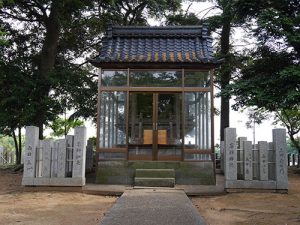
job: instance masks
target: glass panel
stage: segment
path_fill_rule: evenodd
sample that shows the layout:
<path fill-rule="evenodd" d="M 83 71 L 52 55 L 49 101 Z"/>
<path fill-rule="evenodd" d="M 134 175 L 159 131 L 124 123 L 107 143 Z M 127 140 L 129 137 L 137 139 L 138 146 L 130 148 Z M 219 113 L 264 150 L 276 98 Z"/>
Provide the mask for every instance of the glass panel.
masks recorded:
<path fill-rule="evenodd" d="M 100 148 L 109 148 L 126 147 L 126 92 L 102 92 L 100 98 L 100 143 Z"/>
<path fill-rule="evenodd" d="M 185 134 L 184 138 L 185 148 L 196 149 L 211 149 L 211 119 L 210 92 L 196 92 L 194 93 L 185 93 Z"/>
<path fill-rule="evenodd" d="M 167 94 L 158 94 L 157 111 L 157 127 L 158 133 L 157 131 L 158 138 L 157 136 L 158 148 L 158 160 L 167 160 L 168 158 L 176 160 L 180 160 L 181 155 L 182 141 L 181 131 L 182 126 L 181 119 L 182 113 L 181 115 L 182 107 L 182 95 L 178 93 L 172 94 L 167 93 Z"/>
<path fill-rule="evenodd" d="M 159 94 L 158 99 L 158 108 L 157 106 L 158 114 L 158 122 L 157 120 L 158 125 L 157 130 L 158 128 L 158 144 L 178 145 L 182 145 L 182 140 L 180 130 L 181 132 L 181 111 L 182 105 L 181 107 L 182 99 L 181 94 Z"/>
<path fill-rule="evenodd" d="M 178 87 L 182 86 L 182 75 L 181 71 L 131 71 L 130 76 L 130 85 L 133 86 L 140 86 L 149 87 L 153 86 L 158 87 Z"/>
<path fill-rule="evenodd" d="M 130 159 L 139 159 L 152 160 L 152 153 L 153 131 L 153 93 L 130 93 L 129 106 L 129 155 Z M 141 158 L 135 158 L 139 156 Z"/>
<path fill-rule="evenodd" d="M 104 86 L 127 86 L 127 71 L 103 71 L 101 79 L 101 85 Z"/>
<path fill-rule="evenodd" d="M 184 160 L 187 161 L 211 161 L 212 159 L 210 154 L 185 154 L 185 156 Z"/>
<path fill-rule="evenodd" d="M 185 71 L 184 77 L 185 77 L 184 83 L 185 87 L 209 87 L 210 85 L 210 76 L 208 71 Z"/>
<path fill-rule="evenodd" d="M 127 153 L 109 153 L 99 152 L 98 158 L 99 160 L 104 159 L 114 159 L 119 160 L 126 159 L 127 157 Z"/>

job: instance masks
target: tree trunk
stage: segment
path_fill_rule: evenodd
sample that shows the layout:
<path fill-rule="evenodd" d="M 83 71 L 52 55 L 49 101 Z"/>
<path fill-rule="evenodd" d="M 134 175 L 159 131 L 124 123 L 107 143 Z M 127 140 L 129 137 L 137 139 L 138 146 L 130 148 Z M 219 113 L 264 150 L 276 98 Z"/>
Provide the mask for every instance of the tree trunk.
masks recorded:
<path fill-rule="evenodd" d="M 18 155 L 18 160 L 16 160 L 16 164 L 18 165 L 21 164 L 22 147 L 22 140 L 21 131 L 21 127 L 18 127 L 18 137 L 19 141 L 18 142 L 19 146 L 18 150 L 19 148 Z"/>
<path fill-rule="evenodd" d="M 46 99 L 49 94 L 51 86 L 49 82 L 49 75 L 53 70 L 55 62 L 57 52 L 58 40 L 59 42 L 60 29 L 59 12 L 58 12 L 60 1 L 52 1 L 50 14 L 48 18 L 44 20 L 46 31 L 45 36 L 45 40 L 41 52 L 39 70 L 39 78 L 41 81 L 39 89 L 39 100 L 42 106 L 38 108 L 36 116 L 36 124 L 39 128 L 39 137 L 42 141 L 43 137 L 43 124 L 45 123 L 47 106 L 44 106 L 45 97 Z"/>
<path fill-rule="evenodd" d="M 225 60 L 224 64 L 221 66 L 220 71 L 221 90 L 224 90 L 229 83 L 230 82 L 231 74 L 231 70 L 229 62 L 228 64 L 229 59 L 228 52 L 229 54 L 230 44 L 230 40 L 231 22 L 232 18 L 231 17 L 226 15 L 226 11 L 224 8 L 223 15 L 224 15 L 221 36 L 221 54 L 222 56 Z M 230 119 L 229 121 L 230 111 L 230 106 L 229 102 L 230 98 L 223 96 L 221 96 L 221 114 L 220 127 L 220 131 L 221 141 L 224 141 L 224 129 L 230 125 Z"/>
<path fill-rule="evenodd" d="M 298 152 L 299 155 L 300 153 L 300 143 L 295 139 L 293 135 L 289 133 L 290 139 L 293 144 L 297 150 Z"/>
<path fill-rule="evenodd" d="M 17 165 L 21 164 L 21 161 L 19 151 L 19 147 L 16 135 L 15 134 L 14 130 L 12 130 L 12 136 L 13 138 L 16 151 L 16 155 L 15 153 L 16 159 L 16 165 Z"/>

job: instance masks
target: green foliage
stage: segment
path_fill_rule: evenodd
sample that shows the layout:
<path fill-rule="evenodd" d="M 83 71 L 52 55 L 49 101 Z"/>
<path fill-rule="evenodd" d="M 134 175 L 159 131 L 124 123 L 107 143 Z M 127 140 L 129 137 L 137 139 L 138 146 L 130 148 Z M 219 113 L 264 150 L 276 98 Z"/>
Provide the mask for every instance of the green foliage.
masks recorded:
<path fill-rule="evenodd" d="M 290 139 L 287 139 L 287 149 L 289 154 L 295 154 L 299 153 L 299 152 L 293 143 Z M 300 139 L 298 139 L 298 142 L 300 142 Z"/>
<path fill-rule="evenodd" d="M 235 96 L 236 102 L 233 107 L 235 109 L 247 107 L 254 107 L 258 110 L 268 111 L 276 113 L 276 122 L 284 125 L 287 129 L 290 139 L 291 145 L 300 152 L 300 141 L 298 135 L 300 131 L 300 111 L 299 107 L 300 99 L 300 32 L 299 24 L 300 20 L 299 12 L 300 8 L 300 2 L 292 0 L 279 0 L 263 1 L 257 0 L 251 3 L 247 1 L 240 5 L 240 10 L 246 10 L 251 18 L 255 17 L 257 22 L 257 27 L 254 31 L 257 38 L 259 40 L 258 47 L 247 59 L 241 69 L 241 76 L 225 89 L 222 94 L 226 96 Z"/>
<path fill-rule="evenodd" d="M 53 133 L 51 133 L 51 136 L 56 137 L 60 137 L 68 134 L 70 130 L 76 127 L 84 125 L 84 122 L 80 120 L 76 119 L 74 120 L 68 119 L 64 119 L 60 117 L 56 118 L 49 126 L 53 131 Z"/>
<path fill-rule="evenodd" d="M 241 71 L 242 76 L 232 84 L 228 86 L 226 90 L 221 94 L 237 96 L 235 98 L 236 103 L 233 106 L 234 109 L 242 108 L 246 106 L 249 107 L 251 106 L 264 109 L 270 111 L 276 111 L 276 110 L 292 108 L 298 105 L 300 101 L 300 66 L 293 64 L 293 55 L 286 52 L 278 52 L 266 47 L 261 47 L 252 56 L 245 64 L 245 65 Z"/>
<path fill-rule="evenodd" d="M 0 146 L 5 146 L 3 147 L 7 150 L 13 150 L 14 148 L 14 141 L 12 137 L 8 136 L 0 136 Z"/>
<path fill-rule="evenodd" d="M 1 97 L 3 107 L 7 107 L 6 115 L 0 115 L 0 121 L 8 116 L 12 117 L 4 123 L 11 131 L 16 126 L 48 124 L 67 109 L 76 109 L 71 118 L 85 117 L 96 118 L 97 86 L 96 75 L 93 74 L 91 66 L 87 66 L 85 61 L 79 65 L 73 62 L 78 62 L 78 58 L 97 54 L 101 41 L 101 37 L 109 23 L 113 22 L 122 25 L 136 25 L 141 24 L 146 25 L 149 17 L 160 18 L 170 15 L 180 8 L 181 0 L 166 0 L 152 1 L 140 0 L 132 1 L 110 0 L 98 1 L 90 0 L 86 1 L 80 0 L 37 0 L 24 1 L 20 0 L 3 0 L 3 6 L 0 10 L 0 23 L 9 38 L 9 44 L 0 50 L 3 57 L 3 67 L 10 67 L 15 70 L 6 69 L 9 73 L 2 73 L 0 80 L 0 89 L 6 84 L 10 85 Z M 8 115 L 12 108 L 16 113 Z"/>
<path fill-rule="evenodd" d="M 275 123 L 279 123 L 285 126 L 289 135 L 292 147 L 298 150 L 299 154 L 300 152 L 300 136 L 296 136 L 300 134 L 300 106 L 297 107 L 292 109 L 284 109 L 280 111 L 276 112 Z"/>
<path fill-rule="evenodd" d="M 1 26 L 0 29 L 0 46 L 3 45 L 7 44 L 7 42 L 4 38 L 6 33 L 2 31 Z"/>
<path fill-rule="evenodd" d="M 199 25 L 201 21 L 200 20 L 194 13 L 183 12 L 182 10 L 175 14 L 172 14 L 168 15 L 166 19 L 167 19 L 166 24 L 167 25 Z"/>
<path fill-rule="evenodd" d="M 0 146 L 4 146 L 5 149 L 10 151 L 15 150 L 15 144 L 13 138 L 10 136 L 8 136 L 0 135 Z M 22 144 L 22 149 L 24 149 L 25 145 L 25 137 L 23 134 L 21 138 L 22 139 L 21 146 Z M 17 137 L 18 139 L 18 136 Z"/>
<path fill-rule="evenodd" d="M 263 5 L 256 5 L 247 1 L 240 5 L 242 9 L 248 9 L 249 15 L 257 17 L 257 26 L 255 33 L 260 42 L 258 47 L 249 57 L 244 63 L 241 72 L 241 76 L 222 93 L 226 96 L 232 95 L 236 96 L 236 103 L 234 106 L 235 109 L 247 106 L 254 106 L 258 108 L 262 108 L 269 111 L 279 111 L 283 109 L 292 109 L 298 106 L 300 101 L 300 59 L 299 55 L 300 51 L 299 24 L 300 19 L 299 15 L 300 3 L 299 1 L 290 0 L 268 1 L 264 3 L 258 0 L 255 3 L 261 2 Z"/>
<path fill-rule="evenodd" d="M 267 115 L 266 115 L 264 111 L 263 111 L 248 109 L 247 115 L 248 117 L 248 121 L 246 121 L 246 126 L 247 128 L 251 128 L 255 127 L 255 124 L 261 124 L 263 121 L 264 120 L 269 116 Z"/>

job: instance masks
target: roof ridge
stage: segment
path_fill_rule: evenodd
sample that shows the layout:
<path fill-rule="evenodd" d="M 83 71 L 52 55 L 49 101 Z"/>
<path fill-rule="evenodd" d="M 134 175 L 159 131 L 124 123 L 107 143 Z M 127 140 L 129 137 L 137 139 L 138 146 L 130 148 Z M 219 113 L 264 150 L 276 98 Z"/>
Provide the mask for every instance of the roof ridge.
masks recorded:
<path fill-rule="evenodd" d="M 116 37 L 151 37 L 155 38 L 160 37 L 162 38 L 167 37 L 201 37 L 209 35 L 207 33 L 207 29 L 205 25 L 197 25 L 191 26 L 192 25 L 188 26 L 109 26 L 107 30 L 106 36 L 109 38 Z"/>

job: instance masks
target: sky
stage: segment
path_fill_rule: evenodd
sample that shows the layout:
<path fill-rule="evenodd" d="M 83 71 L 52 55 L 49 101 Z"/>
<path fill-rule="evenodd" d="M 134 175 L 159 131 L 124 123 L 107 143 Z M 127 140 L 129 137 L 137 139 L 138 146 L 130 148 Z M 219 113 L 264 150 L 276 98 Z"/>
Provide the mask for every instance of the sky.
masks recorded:
<path fill-rule="evenodd" d="M 246 122 L 249 121 L 245 111 L 244 113 L 231 110 L 230 115 L 230 127 L 237 128 L 237 137 L 247 137 L 248 140 L 253 141 L 253 129 L 248 129 L 246 126 Z M 210 16 L 219 13 L 220 11 L 212 9 L 213 3 L 209 2 L 194 2 L 190 7 L 188 2 L 183 3 L 183 10 L 186 10 L 189 6 L 189 11 L 194 13 L 200 18 L 204 16 Z M 279 125 L 273 125 L 272 119 L 268 120 L 259 125 L 255 124 L 255 136 L 256 144 L 258 140 L 259 141 L 265 141 L 272 142 L 272 129 L 275 128 L 282 127 Z M 249 47 L 253 47 L 253 44 L 248 44 L 256 40 L 249 39 L 246 33 L 242 30 L 236 29 L 233 34 L 233 45 L 239 50 L 243 49 L 243 46 L 246 45 Z M 220 116 L 215 116 L 215 128 L 214 126 L 215 134 L 215 142 L 217 145 L 220 141 Z M 88 128 L 87 133 L 88 138 L 91 137 L 96 136 L 96 128 L 94 124 L 90 121 L 86 121 L 84 125 Z M 215 98 L 214 100 L 215 108 L 220 109 L 220 98 Z M 160 25 L 160 21 L 157 21 L 150 19 L 149 24 L 154 26 L 156 25 Z M 216 34 L 212 34 L 215 43 L 218 36 Z M 46 129 L 45 135 L 49 135 L 51 131 Z M 234 104 L 234 100 L 230 100 L 230 105 Z M 215 93 L 219 91 L 215 87 Z"/>

